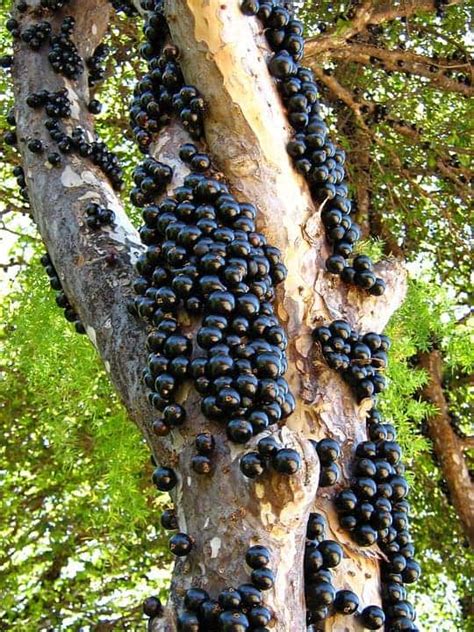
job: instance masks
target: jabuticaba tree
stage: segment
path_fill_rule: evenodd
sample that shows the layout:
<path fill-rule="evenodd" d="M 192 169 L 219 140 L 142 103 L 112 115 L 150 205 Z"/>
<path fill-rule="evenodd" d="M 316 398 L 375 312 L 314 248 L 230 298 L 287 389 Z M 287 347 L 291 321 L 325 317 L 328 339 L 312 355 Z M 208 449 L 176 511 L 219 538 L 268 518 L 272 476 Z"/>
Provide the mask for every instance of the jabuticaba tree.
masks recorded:
<path fill-rule="evenodd" d="M 14 39 L 13 75 L 16 131 L 9 140 L 18 144 L 31 211 L 49 253 L 44 260 L 80 331 L 88 333 L 131 417 L 147 440 L 156 468 L 152 481 L 160 491 L 169 491 L 174 507 L 161 516 L 162 525 L 171 531 L 170 548 L 177 558 L 166 606 L 150 594 L 144 605 L 151 630 L 309 630 L 417 629 L 404 585 L 419 575 L 408 530 L 406 487 L 395 429 L 373 408 L 383 387 L 389 341 L 380 333 L 405 296 L 406 274 L 395 259 L 373 265 L 369 258 L 352 253 L 360 232 L 351 216 L 342 153 L 328 135 L 313 74 L 303 67 L 302 26 L 286 9 L 270 3 L 175 0 L 124 3 L 101 0 L 17 1 L 8 27 Z M 140 49 L 148 70 L 134 88 L 130 124 L 144 158 L 135 171 L 131 201 L 143 211 L 144 226 L 137 232 L 128 220 L 117 194 L 124 182 L 116 157 L 94 135 L 93 114 L 101 108 L 89 95 L 98 71 L 94 59 L 113 9 L 142 15 L 145 39 Z"/>

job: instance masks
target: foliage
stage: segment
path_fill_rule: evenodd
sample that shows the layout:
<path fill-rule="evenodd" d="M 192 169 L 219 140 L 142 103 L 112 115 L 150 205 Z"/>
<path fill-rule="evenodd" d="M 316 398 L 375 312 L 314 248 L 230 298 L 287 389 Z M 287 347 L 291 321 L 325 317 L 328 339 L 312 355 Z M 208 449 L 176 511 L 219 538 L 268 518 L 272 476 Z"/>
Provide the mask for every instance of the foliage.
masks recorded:
<path fill-rule="evenodd" d="M 423 436 L 424 421 L 430 413 L 430 406 L 416 395 L 428 377 L 412 364 L 418 352 L 427 351 L 436 343 L 443 349 L 447 373 L 456 375 L 459 370 L 472 370 L 473 354 L 474 318 L 458 324 L 456 305 L 441 288 L 425 282 L 412 281 L 404 304 L 391 321 L 387 330 L 393 342 L 390 354 L 388 375 L 391 383 L 381 402 L 381 410 L 396 426 L 400 442 L 403 447 L 408 468 L 407 477 L 412 487 L 411 496 L 413 532 L 419 559 L 423 560 L 423 575 L 415 589 L 420 619 L 428 629 L 444 631 L 470 629 L 474 621 L 465 616 L 459 600 L 472 593 L 472 579 L 474 571 L 474 556 L 467 543 L 447 494 L 441 471 L 434 457 L 429 440 Z M 451 390 L 451 407 L 462 414 L 455 398 L 455 389 Z M 460 399 L 465 406 L 470 399 L 465 394 Z M 451 594 L 448 607 L 446 596 Z"/>
<path fill-rule="evenodd" d="M 40 265 L 34 263 L 23 275 L 19 286 L 2 305 L 2 322 L 7 323 L 1 333 L 3 343 L 0 420 L 3 443 L 1 454 L 2 471 L 0 501 L 1 513 L 0 536 L 6 546 L 0 558 L 3 595 L 0 611 L 0 622 L 9 630 L 42 629 L 94 629 L 99 621 L 124 617 L 123 625 L 140 619 L 141 590 L 152 585 L 160 589 L 168 572 L 168 560 L 162 533 L 156 523 L 163 497 L 156 497 L 149 483 L 151 471 L 146 448 L 137 430 L 128 420 L 91 345 L 85 338 L 79 338 L 61 316 Z"/>

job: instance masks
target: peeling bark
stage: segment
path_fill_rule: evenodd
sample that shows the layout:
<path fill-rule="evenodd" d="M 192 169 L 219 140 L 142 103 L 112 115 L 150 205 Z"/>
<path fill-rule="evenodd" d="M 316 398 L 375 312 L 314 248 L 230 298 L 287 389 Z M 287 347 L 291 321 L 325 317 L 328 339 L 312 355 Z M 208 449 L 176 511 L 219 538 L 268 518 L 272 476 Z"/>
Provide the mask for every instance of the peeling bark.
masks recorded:
<path fill-rule="evenodd" d="M 448 406 L 442 387 L 443 376 L 442 357 L 439 351 L 433 350 L 419 355 L 419 364 L 429 374 L 429 382 L 422 391 L 423 397 L 437 408 L 437 412 L 427 419 L 428 434 L 432 441 L 435 454 L 439 460 L 443 476 L 447 484 L 452 502 L 458 515 L 465 534 L 471 545 L 474 546 L 474 487 L 463 451 L 463 440 L 458 438 L 451 425 L 450 420 Z"/>

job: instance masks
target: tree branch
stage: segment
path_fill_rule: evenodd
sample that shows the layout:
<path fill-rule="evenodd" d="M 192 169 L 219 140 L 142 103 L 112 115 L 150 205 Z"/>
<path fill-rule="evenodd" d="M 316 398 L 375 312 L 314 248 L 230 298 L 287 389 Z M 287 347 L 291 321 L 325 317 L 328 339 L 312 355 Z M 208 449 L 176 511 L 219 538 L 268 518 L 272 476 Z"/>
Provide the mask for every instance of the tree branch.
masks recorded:
<path fill-rule="evenodd" d="M 54 92 L 67 86 L 74 113 L 67 125 L 84 127 L 91 138 L 93 134 L 92 118 L 87 111 L 89 96 L 86 73 L 82 74 L 77 82 L 72 82 L 53 72 L 42 51 L 36 52 L 17 39 L 13 69 L 17 133 L 34 218 L 69 299 L 85 326 L 89 337 L 102 357 L 106 368 L 131 417 L 137 424 L 157 455 L 172 454 L 171 444 L 156 439 L 151 432 L 154 411 L 150 404 L 141 377 L 142 370 L 146 363 L 146 329 L 127 312 L 126 305 L 133 296 L 131 285 L 135 275 L 134 262 L 143 248 L 137 233 L 126 216 L 122 206 L 103 173 L 89 160 L 74 154 L 63 154 L 61 166 L 52 169 L 46 159 L 46 152 L 57 150 L 44 126 L 44 112 L 28 107 L 25 100 L 28 94 L 45 88 Z M 106 0 L 73 0 L 68 6 L 67 14 L 76 18 L 74 38 L 83 58 L 88 58 L 100 41 L 107 27 L 110 7 Z M 92 200 L 115 211 L 115 223 L 110 228 L 94 233 L 87 228 L 85 222 L 85 207 Z M 42 139 L 45 153 L 35 154 L 26 148 L 31 138 Z M 26 24 L 34 19 L 34 6 L 28 13 L 17 16 Z M 59 30 L 62 16 L 53 16 L 53 29 Z M 111 253 L 114 263 L 109 264 Z"/>
<path fill-rule="evenodd" d="M 344 29 L 318 36 L 308 39 L 306 47 L 306 58 L 311 59 L 330 49 L 339 49 L 347 45 L 348 40 L 365 30 L 368 25 L 375 25 L 393 20 L 400 17 L 408 17 L 424 11 L 434 12 L 437 8 L 437 2 L 433 0 L 407 0 L 395 6 L 393 1 L 384 2 L 377 8 L 372 0 L 364 2 L 359 8 L 353 20 L 349 21 Z M 452 0 L 448 6 L 461 4 L 463 0 Z"/>
<path fill-rule="evenodd" d="M 428 79 L 430 85 L 445 91 L 457 92 L 466 96 L 472 96 L 474 92 L 474 86 L 468 85 L 445 75 L 445 71 L 453 69 L 459 70 L 463 68 L 472 76 L 472 65 L 445 61 L 445 65 L 441 65 L 441 61 L 406 51 L 396 50 L 391 50 L 363 43 L 354 43 L 350 42 L 345 47 L 330 49 L 328 54 L 331 59 L 362 64 L 366 66 L 376 66 L 388 71 L 396 72 L 409 73 Z M 314 63 L 318 60 L 318 56 L 307 56 L 308 62 Z M 437 67 L 436 71 L 432 72 L 431 67 Z"/>
<path fill-rule="evenodd" d="M 446 164 L 441 155 L 436 162 L 437 169 L 429 169 L 425 167 L 419 174 L 413 173 L 413 169 L 404 168 L 397 152 L 388 144 L 380 133 L 372 128 L 367 118 L 376 110 L 377 105 L 366 100 L 358 101 L 350 90 L 340 84 L 334 76 L 326 74 L 322 68 L 316 65 L 312 68 L 314 73 L 321 83 L 325 85 L 329 92 L 348 106 L 354 115 L 356 125 L 372 138 L 374 144 L 383 149 L 390 161 L 394 170 L 398 171 L 401 176 L 405 178 L 418 193 L 431 200 L 433 204 L 439 208 L 431 193 L 420 185 L 413 176 L 418 175 L 433 175 L 437 177 L 442 176 L 451 182 L 456 194 L 464 200 L 470 199 L 471 195 L 470 188 L 457 177 L 457 170 L 466 179 L 471 177 L 471 171 L 464 169 L 456 170 Z M 419 131 L 401 123 L 397 120 L 387 117 L 386 122 L 396 131 L 408 136 L 412 142 L 419 142 Z M 392 241 L 393 254 L 398 255 L 402 253 L 387 231 L 382 231 L 381 237 Z M 440 209 L 448 223 L 452 225 L 452 219 L 444 209 Z M 454 234 L 458 235 L 458 231 L 453 226 Z"/>
<path fill-rule="evenodd" d="M 430 381 L 423 389 L 422 394 L 425 400 L 435 405 L 438 411 L 427 420 L 428 433 L 433 443 L 433 448 L 441 466 L 442 473 L 448 487 L 454 507 L 458 515 L 466 536 L 471 544 L 474 545 L 474 487 L 462 450 L 462 442 L 457 437 L 451 425 L 448 407 L 442 387 L 442 356 L 438 350 L 434 350 L 420 354 L 419 359 L 420 366 L 428 373 Z"/>

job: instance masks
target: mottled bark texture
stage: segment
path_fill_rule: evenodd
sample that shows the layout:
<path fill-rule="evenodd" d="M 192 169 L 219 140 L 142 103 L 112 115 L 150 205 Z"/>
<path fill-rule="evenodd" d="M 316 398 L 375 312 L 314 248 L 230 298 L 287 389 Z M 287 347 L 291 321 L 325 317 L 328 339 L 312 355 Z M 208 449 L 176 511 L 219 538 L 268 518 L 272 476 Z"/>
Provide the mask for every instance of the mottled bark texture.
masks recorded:
<path fill-rule="evenodd" d="M 89 93 L 86 70 L 77 81 L 72 82 L 54 72 L 47 59 L 48 46 L 35 53 L 27 45 L 16 41 L 13 71 L 17 133 L 34 218 L 69 299 L 87 329 L 87 334 L 103 359 L 105 366 L 131 417 L 138 425 L 150 444 L 158 444 L 151 433 L 153 410 L 148 402 L 146 390 L 141 381 L 141 373 L 146 361 L 146 332 L 144 327 L 128 313 L 126 306 L 133 296 L 131 285 L 134 275 L 133 264 L 142 248 L 138 234 L 126 216 L 119 198 L 102 172 L 88 159 L 80 157 L 77 153 L 63 154 L 61 166 L 53 167 L 47 162 L 47 154 L 58 149 L 43 124 L 47 118 L 43 109 L 31 109 L 26 103 L 27 94 L 45 89 L 55 91 L 67 87 L 73 105 L 71 118 L 59 123 L 68 134 L 79 124 L 87 130 L 89 140 L 94 139 L 92 118 L 88 111 Z M 73 38 L 83 59 L 89 57 L 104 35 L 112 8 L 106 0 L 76 0 L 52 16 L 38 8 L 38 1 L 25 14 L 17 15 L 24 26 L 48 17 L 57 31 L 65 15 L 75 16 L 76 26 Z M 116 216 L 115 225 L 94 233 L 85 225 L 85 206 L 90 202 L 97 202 L 114 210 Z M 30 139 L 42 139 L 45 151 L 40 154 L 31 153 L 25 146 Z M 169 446 L 163 442 L 159 449 L 166 454 Z"/>
<path fill-rule="evenodd" d="M 405 294 L 405 275 L 400 264 L 394 261 L 379 264 L 377 272 L 387 281 L 386 295 L 377 299 L 348 288 L 323 270 L 328 251 L 320 219 L 304 180 L 294 172 L 285 148 L 290 132 L 278 96 L 266 67 L 267 50 L 257 21 L 241 15 L 237 0 L 225 4 L 214 0 L 168 0 L 165 4 L 174 43 L 179 47 L 185 80 L 199 87 L 207 103 L 206 140 L 215 163 L 238 198 L 258 205 L 260 227 L 270 242 L 281 249 L 290 274 L 278 296 L 278 314 L 287 329 L 290 342 L 288 379 L 298 406 L 286 427 L 277 430 L 284 443 L 302 453 L 303 466 L 298 475 L 290 478 L 268 472 L 256 483 L 242 477 L 238 466 L 241 455 L 249 449 L 233 445 L 226 440 L 221 426 L 204 420 L 199 409 L 199 398 L 189 385 L 181 391 L 189 415 L 186 425 L 158 444 L 149 431 L 153 415 L 139 377 L 145 364 L 145 328 L 126 312 L 126 302 L 131 298 L 132 264 L 141 245 L 105 177 L 89 162 L 71 154 L 57 170 L 47 166 L 44 155 L 32 155 L 24 146 L 29 137 L 40 138 L 49 146 L 43 113 L 25 106 L 26 93 L 44 88 L 55 91 L 66 84 L 75 103 L 74 121 L 92 130 L 86 110 L 88 95 L 86 76 L 73 85 L 53 73 L 43 52 L 35 53 L 21 43 L 16 46 L 14 72 L 19 140 L 35 219 L 66 290 L 98 350 L 132 418 L 142 430 L 160 463 L 176 468 L 180 481 L 173 494 L 178 510 L 179 527 L 196 539 L 192 553 L 176 565 L 167 613 L 151 625 L 153 631 L 175 630 L 175 617 L 186 588 L 197 584 L 215 596 L 222 588 L 248 580 L 249 573 L 244 564 L 245 551 L 250 544 L 263 543 L 271 549 L 276 580 L 275 589 L 266 593 L 266 602 L 276 615 L 271 629 L 280 632 L 305 630 L 303 571 L 304 534 L 309 511 L 319 511 L 328 517 L 327 537 L 340 541 L 346 557 L 334 576 L 336 588 L 351 588 L 360 595 L 362 605 L 380 603 L 377 549 L 358 549 L 338 526 L 331 499 L 349 477 L 353 448 L 365 435 L 366 402 L 358 405 L 348 386 L 326 366 L 313 347 L 310 334 L 315 326 L 343 316 L 359 331 L 381 331 Z M 108 8 L 106 0 L 72 0 L 66 14 L 75 15 L 78 22 L 74 38 L 85 57 L 91 53 L 106 27 Z M 344 479 L 339 486 L 317 493 L 319 466 L 309 438 L 319 439 L 330 435 L 342 442 Z M 190 467 L 194 436 L 203 429 L 211 429 L 218 442 L 212 477 L 197 476 Z M 84 204 L 91 199 L 113 208 L 117 216 L 116 227 L 92 234 L 84 225 Z M 177 166 L 178 144 L 187 138 L 177 125 L 170 126 L 153 145 L 154 155 Z M 328 621 L 328 630 L 359 630 L 354 617 Z M 117 263 L 109 264 L 108 252 L 116 253 Z M 183 175 L 178 167 L 173 184 Z"/>
<path fill-rule="evenodd" d="M 474 485 L 470 476 L 468 465 L 463 453 L 463 440 L 458 437 L 451 426 L 448 405 L 443 390 L 443 365 L 441 353 L 436 349 L 419 355 L 419 364 L 428 374 L 429 380 L 422 393 L 424 398 L 436 407 L 436 412 L 431 416 L 427 418 L 427 426 L 428 434 L 433 443 L 434 451 L 439 461 L 443 477 L 447 484 L 451 500 L 462 525 L 465 534 L 471 545 L 474 546 Z"/>

